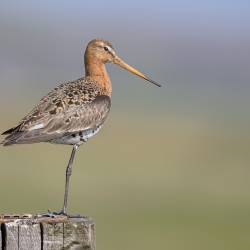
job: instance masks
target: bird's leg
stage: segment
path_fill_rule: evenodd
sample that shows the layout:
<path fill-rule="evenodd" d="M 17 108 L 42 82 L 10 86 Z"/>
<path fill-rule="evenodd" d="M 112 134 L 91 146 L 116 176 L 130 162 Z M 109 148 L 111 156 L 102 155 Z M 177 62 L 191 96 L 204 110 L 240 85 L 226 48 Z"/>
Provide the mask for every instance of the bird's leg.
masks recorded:
<path fill-rule="evenodd" d="M 64 201 L 62 209 L 57 213 L 58 215 L 61 214 L 67 215 L 67 203 L 68 197 L 69 183 L 69 179 L 72 173 L 72 167 L 75 154 L 76 151 L 78 147 L 77 145 L 74 145 L 73 148 L 68 165 L 66 169 L 66 177 L 65 188 Z"/>

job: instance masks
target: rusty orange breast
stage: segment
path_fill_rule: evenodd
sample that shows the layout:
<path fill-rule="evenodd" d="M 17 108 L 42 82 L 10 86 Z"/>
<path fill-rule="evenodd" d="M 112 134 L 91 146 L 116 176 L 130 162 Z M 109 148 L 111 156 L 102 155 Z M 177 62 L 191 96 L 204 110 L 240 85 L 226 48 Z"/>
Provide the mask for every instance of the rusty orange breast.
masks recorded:
<path fill-rule="evenodd" d="M 85 62 L 85 75 L 91 78 L 95 81 L 97 85 L 100 90 L 100 92 L 104 94 L 104 95 L 111 96 L 112 88 L 111 82 L 105 66 L 104 62 L 94 54 L 90 53 L 85 53 L 85 58 L 84 56 Z"/>

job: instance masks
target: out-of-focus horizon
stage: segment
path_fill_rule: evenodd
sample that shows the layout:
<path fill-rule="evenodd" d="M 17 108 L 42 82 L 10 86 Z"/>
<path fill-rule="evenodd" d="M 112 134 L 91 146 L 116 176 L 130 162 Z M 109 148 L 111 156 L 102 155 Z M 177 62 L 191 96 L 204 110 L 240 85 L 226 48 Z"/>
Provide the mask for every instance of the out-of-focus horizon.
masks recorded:
<path fill-rule="evenodd" d="M 59 84 L 84 76 L 83 55 L 89 40 L 100 37 L 111 42 L 120 58 L 161 85 L 159 88 L 114 65 L 106 65 L 113 87 L 111 112 L 102 130 L 92 139 L 77 151 L 70 185 L 69 212 L 84 214 L 94 218 L 97 225 L 97 247 L 104 249 L 249 249 L 250 203 L 249 197 L 250 183 L 249 127 L 250 123 L 250 62 L 250 29 L 250 1 L 198 1 L 194 0 L 160 1 L 45 1 L 35 2 L 23 0 L 0 3 L 0 133 L 13 126 L 32 109 L 39 99 Z M 0 148 L 0 201 L 0 213 L 45 212 L 47 208 L 54 211 L 62 206 L 65 168 L 72 148 L 45 144 L 25 146 Z"/>

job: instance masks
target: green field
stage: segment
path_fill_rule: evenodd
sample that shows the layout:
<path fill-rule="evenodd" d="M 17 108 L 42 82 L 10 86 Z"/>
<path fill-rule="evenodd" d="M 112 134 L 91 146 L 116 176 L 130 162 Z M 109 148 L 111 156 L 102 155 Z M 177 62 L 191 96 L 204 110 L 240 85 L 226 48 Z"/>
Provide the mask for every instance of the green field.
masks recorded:
<path fill-rule="evenodd" d="M 73 173 L 70 184 L 69 213 L 80 213 L 93 218 L 96 223 L 98 248 L 103 249 L 235 249 L 249 249 L 250 207 L 249 195 L 250 183 L 250 171 L 249 166 L 250 156 L 248 150 L 250 142 L 246 139 L 242 130 L 235 134 L 222 128 L 196 121 L 187 120 L 175 117 L 169 117 L 169 121 L 158 116 L 151 116 L 150 122 L 143 114 L 139 119 L 133 112 L 120 116 L 114 111 L 101 132 L 78 150 L 73 168 Z M 65 168 L 70 154 L 71 148 L 67 146 L 56 146 L 48 144 L 37 144 L 33 145 L 0 148 L 1 162 L 1 180 L 0 185 L 1 213 L 27 213 L 46 212 L 46 209 L 58 210 L 62 204 Z M 6 121 L 3 127 L 7 128 L 10 122 Z M 157 130 L 152 126 L 157 122 Z"/>

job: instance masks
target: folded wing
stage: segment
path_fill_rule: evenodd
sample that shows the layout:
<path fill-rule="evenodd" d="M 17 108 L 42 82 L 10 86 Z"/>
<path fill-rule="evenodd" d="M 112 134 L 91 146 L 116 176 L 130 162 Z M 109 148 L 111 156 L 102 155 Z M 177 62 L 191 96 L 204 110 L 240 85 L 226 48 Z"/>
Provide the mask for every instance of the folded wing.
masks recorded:
<path fill-rule="evenodd" d="M 89 88 L 78 88 L 78 91 L 70 92 L 59 86 L 43 98 L 28 115 L 23 118 L 18 125 L 2 133 L 4 135 L 9 134 L 2 143 L 5 146 L 17 144 L 28 144 L 32 143 L 45 142 L 71 134 L 89 129 L 101 125 L 105 120 L 109 112 L 111 103 L 110 97 L 105 95 L 100 95 L 93 87 Z M 70 84 L 67 85 L 67 90 L 70 89 Z M 71 89 L 76 89 L 74 85 Z"/>

